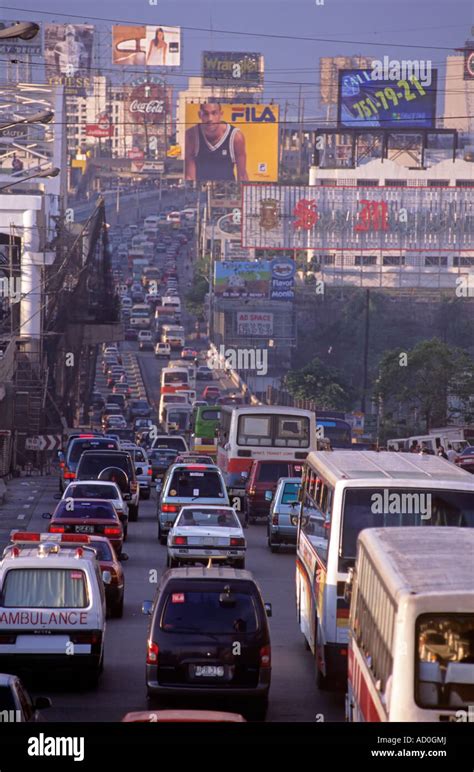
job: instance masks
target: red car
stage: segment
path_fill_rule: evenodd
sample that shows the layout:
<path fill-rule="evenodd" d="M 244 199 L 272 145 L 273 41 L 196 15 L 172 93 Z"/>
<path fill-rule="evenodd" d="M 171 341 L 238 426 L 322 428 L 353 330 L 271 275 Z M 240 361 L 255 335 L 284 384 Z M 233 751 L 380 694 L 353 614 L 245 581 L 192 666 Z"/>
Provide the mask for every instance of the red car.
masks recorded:
<path fill-rule="evenodd" d="M 202 396 L 202 398 L 206 400 L 217 400 L 220 396 L 220 391 L 218 387 L 209 385 L 205 387 Z"/>
<path fill-rule="evenodd" d="M 245 496 L 246 504 L 246 516 L 249 521 L 254 520 L 258 517 L 268 517 L 272 500 L 280 477 L 301 477 L 302 471 L 302 463 L 291 460 L 255 460 L 252 464 L 246 486 Z"/>
<path fill-rule="evenodd" d="M 62 499 L 58 504 L 52 515 L 48 513 L 43 513 L 43 518 L 51 520 L 48 530 L 51 533 L 72 533 L 93 536 L 91 535 L 103 536 L 108 539 L 114 548 L 117 555 L 121 555 L 124 535 L 122 525 L 113 504 L 109 500 L 89 499 Z"/>
<path fill-rule="evenodd" d="M 105 586 L 105 591 L 107 612 L 113 617 L 120 618 L 123 616 L 124 593 L 124 583 L 125 585 L 124 573 L 120 561 L 127 561 L 129 556 L 122 552 L 118 557 L 108 538 L 94 535 L 88 539 L 88 543 L 96 550 L 98 561 L 102 572 L 106 570 L 110 572 L 112 578 L 111 583 Z"/>
<path fill-rule="evenodd" d="M 464 470 L 474 475 L 474 446 L 467 446 L 462 452 L 455 460 L 455 464 Z"/>

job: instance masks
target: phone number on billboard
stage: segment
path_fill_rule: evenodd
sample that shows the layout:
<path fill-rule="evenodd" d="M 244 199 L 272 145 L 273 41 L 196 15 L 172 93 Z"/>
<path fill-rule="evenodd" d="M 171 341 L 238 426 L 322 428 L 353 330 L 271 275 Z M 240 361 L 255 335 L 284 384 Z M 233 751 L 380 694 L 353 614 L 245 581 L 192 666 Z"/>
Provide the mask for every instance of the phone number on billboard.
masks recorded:
<path fill-rule="evenodd" d="M 380 109 L 386 110 L 391 109 L 391 104 L 395 107 L 400 103 L 413 101 L 421 96 L 425 96 L 427 92 L 416 78 L 412 78 L 412 84 L 416 89 L 418 93 L 411 90 L 410 85 L 407 80 L 401 80 L 397 82 L 397 89 L 404 89 L 396 91 L 393 87 L 386 87 L 376 92 L 373 98 L 367 97 L 355 103 L 350 107 L 358 111 L 358 118 L 371 117 L 379 113 Z"/>

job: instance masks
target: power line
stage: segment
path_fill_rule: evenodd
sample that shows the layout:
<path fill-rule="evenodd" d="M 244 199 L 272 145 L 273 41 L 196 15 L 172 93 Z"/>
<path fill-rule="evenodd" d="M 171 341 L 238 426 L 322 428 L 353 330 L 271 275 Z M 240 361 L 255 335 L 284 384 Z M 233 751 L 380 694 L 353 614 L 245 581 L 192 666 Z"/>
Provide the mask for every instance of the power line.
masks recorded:
<path fill-rule="evenodd" d="M 391 46 L 401 48 L 428 50 L 452 51 L 453 47 L 443 46 L 398 43 L 389 42 L 374 42 L 351 40 L 343 40 L 336 38 L 327 38 L 256 32 L 216 29 L 208 27 L 194 27 L 183 25 L 162 25 L 166 26 L 178 26 L 184 30 L 210 33 L 225 34 L 237 36 L 276 39 L 283 39 L 312 42 L 339 43 L 343 45 L 355 45 L 385 47 Z M 138 26 L 156 26 L 147 21 L 143 22 L 90 16 L 85 20 L 83 15 L 60 12 L 54 12 L 35 9 L 6 6 L 0 6 L 1 9 L 27 13 L 54 16 L 58 15 L 69 18 L 81 19 L 85 23 L 92 21 L 108 22 L 115 25 Z"/>

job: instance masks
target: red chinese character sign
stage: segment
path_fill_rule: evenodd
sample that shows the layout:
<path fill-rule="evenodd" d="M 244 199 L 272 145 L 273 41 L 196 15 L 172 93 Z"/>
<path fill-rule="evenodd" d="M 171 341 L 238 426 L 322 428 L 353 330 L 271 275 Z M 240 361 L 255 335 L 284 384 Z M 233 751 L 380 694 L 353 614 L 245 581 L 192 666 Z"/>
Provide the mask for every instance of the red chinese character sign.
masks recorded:
<path fill-rule="evenodd" d="M 319 187 L 264 184 L 243 184 L 242 246 L 246 248 L 285 249 L 354 250 L 358 253 L 376 249 L 388 251 L 429 251 L 458 252 L 472 249 L 472 234 L 474 230 L 474 189 L 448 187 L 432 188 L 407 188 L 323 186 Z"/>

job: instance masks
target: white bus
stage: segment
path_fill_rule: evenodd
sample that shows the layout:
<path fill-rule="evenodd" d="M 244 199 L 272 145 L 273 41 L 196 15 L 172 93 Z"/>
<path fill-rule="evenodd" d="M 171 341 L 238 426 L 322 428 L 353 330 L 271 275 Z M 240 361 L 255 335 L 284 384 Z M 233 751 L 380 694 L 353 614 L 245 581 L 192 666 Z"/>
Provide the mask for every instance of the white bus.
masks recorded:
<path fill-rule="evenodd" d="M 457 528 L 435 528 L 427 529 L 422 539 L 415 528 L 377 528 L 364 530 L 358 537 L 357 562 L 348 587 L 351 596 L 349 646 L 348 687 L 346 698 L 346 718 L 351 721 L 390 722 L 437 722 L 470 720 L 469 706 L 474 705 L 474 531 Z"/>
<path fill-rule="evenodd" d="M 296 597 L 297 615 L 300 628 L 316 660 L 317 683 L 320 688 L 331 688 L 344 684 L 347 678 L 348 604 L 344 598 L 344 589 L 349 570 L 355 563 L 357 535 L 365 528 L 396 526 L 445 526 L 474 527 L 474 488 L 471 475 L 438 456 L 386 452 L 341 450 L 313 452 L 309 455 L 304 467 L 301 490 L 297 540 L 296 581 Z"/>
<path fill-rule="evenodd" d="M 161 371 L 161 377 L 160 381 L 161 393 L 173 393 L 170 391 L 166 392 L 162 390 L 166 388 L 172 389 L 173 392 L 182 387 L 186 389 L 189 385 L 189 374 L 186 368 L 163 368 Z"/>
<path fill-rule="evenodd" d="M 424 445 L 435 454 L 439 447 L 443 447 L 446 452 L 449 443 L 455 451 L 460 453 L 466 446 L 474 444 L 474 427 L 450 426 L 445 427 L 435 428 L 425 435 L 415 435 L 405 438 L 391 439 L 387 440 L 387 449 L 393 448 L 398 451 L 407 452 L 415 444 L 420 446 Z"/>
<path fill-rule="evenodd" d="M 170 344 L 171 350 L 178 350 L 183 348 L 185 344 L 185 332 L 183 327 L 179 325 L 165 324 L 162 326 L 161 337 L 161 342 Z"/>
<path fill-rule="evenodd" d="M 290 407 L 260 405 L 256 406 L 240 406 L 222 405 L 218 438 L 218 451 L 217 456 L 218 464 L 225 474 L 249 472 L 254 459 L 293 459 L 303 461 L 311 450 L 316 449 L 316 425 L 315 416 L 312 411 Z"/>

